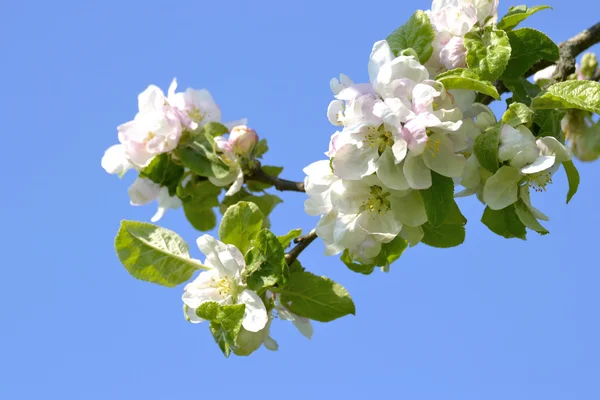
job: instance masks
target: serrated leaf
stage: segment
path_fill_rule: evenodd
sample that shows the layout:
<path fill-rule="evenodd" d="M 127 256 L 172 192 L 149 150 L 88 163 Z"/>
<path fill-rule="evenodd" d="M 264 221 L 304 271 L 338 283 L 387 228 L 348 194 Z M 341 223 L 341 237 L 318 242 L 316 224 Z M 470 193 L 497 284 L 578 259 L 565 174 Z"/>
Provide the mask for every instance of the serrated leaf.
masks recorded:
<path fill-rule="evenodd" d="M 594 81 L 584 80 L 574 80 L 557 83 L 548 87 L 546 91 L 542 93 L 532 100 L 531 108 L 535 110 L 546 109 L 578 109 L 588 111 L 594 113 L 600 113 L 600 83 Z"/>
<path fill-rule="evenodd" d="M 464 45 L 467 50 L 466 57 L 467 64 L 472 71 L 484 80 L 493 81 L 501 76 L 508 64 L 511 54 L 511 46 L 507 34 L 503 30 L 495 29 L 492 25 L 487 27 L 469 32 L 464 37 Z"/>
<path fill-rule="evenodd" d="M 223 188 L 217 187 L 207 180 L 190 180 L 185 187 L 180 192 L 186 195 L 182 201 L 185 216 L 193 227 L 201 231 L 207 231 L 213 229 L 216 225 L 216 215 L 212 208 L 220 205 L 218 197 Z"/>
<path fill-rule="evenodd" d="M 500 142 L 500 130 L 499 126 L 495 126 L 488 129 L 476 138 L 474 143 L 473 150 L 480 164 L 490 172 L 495 173 L 499 168 L 499 161 L 498 150 Z"/>
<path fill-rule="evenodd" d="M 202 304 L 196 308 L 195 312 L 198 317 L 208 321 L 212 321 L 214 320 L 218 322 L 218 317 L 221 307 L 217 302 L 209 301 Z"/>
<path fill-rule="evenodd" d="M 302 233 L 302 229 L 294 229 L 289 231 L 286 235 L 279 236 L 277 237 L 281 244 L 284 249 L 288 247 L 294 239 L 298 238 Z"/>
<path fill-rule="evenodd" d="M 284 284 L 289 273 L 284 250 L 277 237 L 270 231 L 263 229 L 257 234 L 252 243 L 252 246 L 245 256 L 246 262 L 246 267 L 244 270 L 244 276 L 246 283 L 251 290 L 258 291 L 264 288 L 270 287 L 279 283 Z"/>
<path fill-rule="evenodd" d="M 418 191 L 423 200 L 429 223 L 433 226 L 439 225 L 443 223 L 447 216 L 451 206 L 454 201 L 454 183 L 452 179 L 436 173 L 437 172 L 431 171 L 432 180 L 432 184 L 430 188 Z"/>
<path fill-rule="evenodd" d="M 260 231 L 263 223 L 263 214 L 259 209 L 257 205 L 253 203 L 242 201 L 228 208 L 223 217 L 219 229 L 219 236 L 221 241 L 227 244 L 231 244 L 235 246 L 244 254 L 251 245 L 252 241 Z"/>
<path fill-rule="evenodd" d="M 408 242 L 400 236 L 398 236 L 391 241 L 387 243 L 382 244 L 381 250 L 379 254 L 375 259 L 375 265 L 385 268 L 389 268 L 393 262 L 399 259 L 408 246 Z"/>
<path fill-rule="evenodd" d="M 226 197 L 221 204 L 221 213 L 225 213 L 228 207 L 241 201 L 246 201 L 254 203 L 257 205 L 264 216 L 263 224 L 263 228 L 269 228 L 270 224 L 268 216 L 278 204 L 282 203 L 283 201 L 280 197 L 267 193 L 260 195 L 253 195 L 243 189 L 234 195 Z"/>
<path fill-rule="evenodd" d="M 541 32 L 531 28 L 522 28 L 508 33 L 508 38 L 512 49 L 509 62 L 502 76 L 502 79 L 515 79 L 522 76 L 538 61 L 542 59 L 550 61 L 556 61 L 559 57 L 559 47 L 547 36 Z"/>
<path fill-rule="evenodd" d="M 536 6 L 529 8 L 524 5 L 519 6 L 515 6 L 509 7 L 508 13 L 498 22 L 497 27 L 506 31 L 513 29 L 515 27 L 521 22 L 530 16 L 539 11 L 546 9 L 551 9 L 551 7 L 546 5 Z"/>
<path fill-rule="evenodd" d="M 256 158 L 262 158 L 263 155 L 267 152 L 269 148 L 266 139 L 260 139 L 256 145 L 253 150 L 253 153 Z"/>
<path fill-rule="evenodd" d="M 532 213 L 527 205 L 522 201 L 524 200 L 519 200 L 515 205 L 515 211 L 519 219 L 526 227 L 535 231 L 542 235 L 548 234 L 550 232 L 542 226 L 537 219 Z"/>
<path fill-rule="evenodd" d="M 241 329 L 245 308 L 245 304 L 238 304 L 234 305 L 228 305 L 220 306 L 217 316 L 210 324 L 210 330 L 215 340 L 219 346 L 225 357 L 229 356 L 231 351 L 235 346 L 237 338 Z"/>
<path fill-rule="evenodd" d="M 174 232 L 148 223 L 123 220 L 115 240 L 115 247 L 120 260 L 131 275 L 135 278 L 169 287 L 173 287 L 190 279 L 195 271 L 206 268 L 198 261 L 190 258 L 188 246 L 183 239 Z"/>
<path fill-rule="evenodd" d="M 494 85 L 487 81 L 482 80 L 477 74 L 467 69 L 458 68 L 439 74 L 436 78 L 436 80 L 442 83 L 447 90 L 454 89 L 472 90 L 493 97 L 494 99 L 499 100 L 500 96 Z"/>
<path fill-rule="evenodd" d="M 433 247 L 442 248 L 448 248 L 457 246 L 463 243 L 465 238 L 465 229 L 462 225 L 448 224 L 444 224 L 437 226 L 431 226 L 428 222 L 422 226 L 424 234 L 422 241 L 422 243 Z"/>
<path fill-rule="evenodd" d="M 513 126 L 511 127 L 516 127 L 523 124 L 528 125 L 533 121 L 534 112 L 528 107 L 522 103 L 516 102 L 510 104 L 508 108 L 502 117 L 502 121 L 507 124 Z"/>
<path fill-rule="evenodd" d="M 139 176 L 143 178 L 147 178 L 161 186 L 167 187 L 170 195 L 175 195 L 180 181 L 184 173 L 184 168 L 172 161 L 171 157 L 167 153 L 163 153 L 154 157 L 148 166 L 139 172 Z"/>
<path fill-rule="evenodd" d="M 578 171 L 572 161 L 566 161 L 562 163 L 568 179 L 569 188 L 566 202 L 568 204 L 577 191 L 580 181 L 580 176 Z"/>
<path fill-rule="evenodd" d="M 417 10 L 406 23 L 389 35 L 386 40 L 397 57 L 403 50 L 410 49 L 417 53 L 420 63 L 423 64 L 430 58 L 433 52 L 433 42 L 435 38 L 435 33 L 428 16 L 421 10 Z"/>
<path fill-rule="evenodd" d="M 500 210 L 493 210 L 488 207 L 485 209 L 481 220 L 491 231 L 506 238 L 519 238 L 525 240 L 526 238 L 526 230 L 525 226 L 521 221 L 518 216 L 515 209 L 515 205 L 511 204 L 510 206 Z"/>
<path fill-rule="evenodd" d="M 523 78 L 519 78 L 517 79 L 503 79 L 503 82 L 507 89 L 513 93 L 513 97 L 512 98 L 513 102 L 519 102 L 524 104 L 529 107 L 533 98 L 539 94 L 541 90 L 540 87 L 534 84 Z"/>
<path fill-rule="evenodd" d="M 350 296 L 345 288 L 328 278 L 315 275 L 308 272 L 295 272 L 290 275 L 287 284 L 281 287 L 272 289 L 281 295 L 280 300 L 281 304 L 297 315 L 321 322 L 329 322 L 349 314 L 355 314 L 355 306 Z"/>

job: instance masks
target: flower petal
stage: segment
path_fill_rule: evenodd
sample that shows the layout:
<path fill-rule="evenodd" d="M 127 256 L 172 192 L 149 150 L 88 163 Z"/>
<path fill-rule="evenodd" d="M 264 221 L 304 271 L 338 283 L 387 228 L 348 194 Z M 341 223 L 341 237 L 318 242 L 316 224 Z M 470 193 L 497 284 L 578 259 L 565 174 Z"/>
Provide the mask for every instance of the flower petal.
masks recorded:
<path fill-rule="evenodd" d="M 508 166 L 503 166 L 491 177 L 486 182 L 484 187 L 483 196 L 484 202 L 493 210 L 500 210 L 512 204 L 517 201 L 518 183 L 522 177 L 518 170 L 516 168 Z"/>
<path fill-rule="evenodd" d="M 112 146 L 108 148 L 102 158 L 101 165 L 106 172 L 110 174 L 116 174 L 122 176 L 126 172 L 133 167 L 128 158 L 126 152 L 125 146 L 121 144 L 117 144 Z"/>
<path fill-rule="evenodd" d="M 393 149 L 388 147 L 381 155 L 377 163 L 377 170 L 376 172 L 378 177 L 385 186 L 394 190 L 404 190 L 409 188 L 409 184 L 404 175 L 402 164 L 396 164 L 395 153 L 393 153 Z M 404 152 L 406 155 L 406 147 Z"/>
<path fill-rule="evenodd" d="M 392 196 L 390 200 L 394 216 L 402 223 L 408 226 L 417 227 L 427 222 L 428 220 L 422 198 L 417 191 L 411 191 L 410 193 L 402 197 Z"/>
<path fill-rule="evenodd" d="M 536 144 L 539 149 L 541 154 L 545 156 L 552 155 L 556 157 L 556 163 L 562 163 L 571 160 L 572 157 L 570 151 L 561 143 L 555 138 L 550 136 L 546 136 L 536 140 Z"/>
<path fill-rule="evenodd" d="M 253 291 L 246 289 L 239 294 L 237 302 L 245 304 L 245 308 L 242 326 L 247 330 L 251 332 L 257 332 L 261 330 L 266 326 L 268 319 L 266 308 L 261 298 Z"/>
<path fill-rule="evenodd" d="M 373 174 L 376 170 L 375 160 L 379 157 L 377 149 L 368 147 L 364 148 L 360 148 L 354 144 L 346 144 L 337 150 L 336 155 L 333 161 L 333 167 L 336 174 L 343 179 L 354 180 L 358 180 L 365 176 Z"/>
<path fill-rule="evenodd" d="M 432 182 L 430 169 L 426 166 L 421 157 L 411 152 L 409 152 L 404 162 L 403 170 L 410 187 L 414 189 L 426 189 L 431 187 Z"/>
<path fill-rule="evenodd" d="M 555 156 L 539 156 L 534 162 L 520 169 L 521 173 L 526 174 L 532 174 L 546 170 L 550 168 L 555 164 L 556 158 Z"/>
<path fill-rule="evenodd" d="M 441 175 L 454 178 L 459 177 L 462 175 L 466 161 L 462 154 L 455 154 L 452 142 L 446 135 L 437 133 L 430 136 L 427 145 L 427 147 L 422 156 L 424 162 L 427 167 Z"/>

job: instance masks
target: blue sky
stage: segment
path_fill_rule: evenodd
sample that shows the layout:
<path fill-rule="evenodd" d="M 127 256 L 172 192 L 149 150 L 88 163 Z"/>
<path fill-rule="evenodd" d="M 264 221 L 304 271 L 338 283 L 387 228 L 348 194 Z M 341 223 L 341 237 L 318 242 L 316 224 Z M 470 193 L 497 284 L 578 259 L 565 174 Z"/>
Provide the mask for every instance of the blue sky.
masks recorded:
<path fill-rule="evenodd" d="M 483 208 L 472 199 L 460 201 L 469 222 L 465 245 L 446 251 L 419 246 L 406 252 L 388 274 L 376 273 L 367 277 L 349 272 L 337 258 L 324 258 L 321 242 L 310 247 L 301 257 L 303 264 L 342 283 L 354 297 L 358 316 L 316 325 L 314 338 L 309 342 L 286 323 L 276 323 L 272 332 L 281 347 L 277 354 L 262 349 L 249 358 L 223 358 L 206 327 L 185 323 L 181 311 L 181 288 L 167 289 L 132 279 L 113 253 L 113 239 L 121 219 L 149 220 L 155 207 L 130 207 L 126 191 L 133 174 L 120 181 L 101 170 L 100 159 L 105 149 L 116 141 L 116 126 L 135 115 L 137 94 L 152 82 L 166 89 L 174 75 L 183 87 L 208 88 L 223 110 L 225 121 L 245 117 L 271 145 L 266 162 L 286 166 L 284 177 L 301 180 L 303 166 L 322 158 L 332 129 L 326 118 L 330 78 L 342 71 L 358 81 L 366 81 L 370 46 L 407 20 L 416 8 L 428 9 L 427 1 L 324 2 L 240 1 L 3 1 L 0 29 L 5 150 L 0 160 L 3 172 L 2 288 L 0 292 L 0 399 L 155 399 L 283 396 L 287 399 L 322 398 L 361 398 L 365 395 L 417 399 L 599 399 L 600 338 L 597 244 L 598 164 L 578 164 L 582 177 L 581 189 L 569 206 L 565 205 L 566 179 L 560 172 L 548 192 L 533 201 L 551 217 L 548 236 L 532 234 L 527 242 L 499 239 L 478 222 Z M 558 42 L 597 22 L 592 0 L 553 0 L 554 11 L 543 11 L 526 23 L 545 32 Z M 272 219 L 276 234 L 298 227 L 308 230 L 317 222 L 303 213 L 304 195 L 286 192 Z M 179 212 L 170 212 L 160 224 L 180 233 L 192 246 L 193 256 L 201 257 L 193 243 L 198 235 Z M 504 1 L 500 14 L 518 2 Z"/>

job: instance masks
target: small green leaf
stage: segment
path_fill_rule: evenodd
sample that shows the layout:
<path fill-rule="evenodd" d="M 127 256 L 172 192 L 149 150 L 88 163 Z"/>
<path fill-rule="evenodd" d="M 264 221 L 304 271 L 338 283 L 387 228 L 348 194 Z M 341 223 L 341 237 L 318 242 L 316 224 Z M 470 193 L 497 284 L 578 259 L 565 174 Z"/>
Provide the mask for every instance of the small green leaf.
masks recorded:
<path fill-rule="evenodd" d="M 355 314 L 355 306 L 350 296 L 345 288 L 328 278 L 318 276 L 308 272 L 295 272 L 290 275 L 287 284 L 281 287 L 273 288 L 273 291 L 281 294 L 280 300 L 282 305 L 294 313 L 301 316 L 322 322 L 329 322 L 349 314 Z"/>
<path fill-rule="evenodd" d="M 198 175 L 206 177 L 214 177 L 222 179 L 228 176 L 230 172 L 229 166 L 225 164 L 221 158 L 215 153 L 212 145 L 206 135 L 196 135 L 193 140 L 185 144 L 179 146 L 177 150 L 177 154 L 182 163 L 193 172 Z"/>
<path fill-rule="evenodd" d="M 536 6 L 528 8 L 524 5 L 516 6 L 509 7 L 508 13 L 498 22 L 497 27 L 506 31 L 513 29 L 515 27 L 521 22 L 538 11 L 546 9 L 551 9 L 551 7 L 546 5 Z"/>
<path fill-rule="evenodd" d="M 533 99 L 531 108 L 535 110 L 544 109 L 578 109 L 600 114 L 600 83 L 594 81 L 584 80 L 571 80 L 554 84 L 547 88 L 547 90 Z"/>
<path fill-rule="evenodd" d="M 184 168 L 181 166 L 173 162 L 171 158 L 167 153 L 163 153 L 154 157 L 148 166 L 139 172 L 139 176 L 143 178 L 147 178 L 161 186 L 168 187 L 169 195 L 174 196 L 176 193 L 177 187 L 184 173 Z"/>
<path fill-rule="evenodd" d="M 214 320 L 218 322 L 218 317 L 221 307 L 217 302 L 212 301 L 208 301 L 200 305 L 195 311 L 197 316 L 208 321 L 212 321 Z"/>
<path fill-rule="evenodd" d="M 507 124 L 513 126 L 511 127 L 516 127 L 523 124 L 528 125 L 532 122 L 534 113 L 531 109 L 522 103 L 514 102 L 516 103 L 511 103 L 507 110 L 502 117 L 502 121 Z"/>
<path fill-rule="evenodd" d="M 204 125 L 203 129 L 206 135 L 208 135 L 212 138 L 214 139 L 215 137 L 224 135 L 228 133 L 229 133 L 229 129 L 224 125 L 218 122 L 209 122 Z"/>
<path fill-rule="evenodd" d="M 532 213 L 527 205 L 520 199 L 515 205 L 515 211 L 519 219 L 526 227 L 535 231 L 542 235 L 548 234 L 550 232 L 542 226 L 537 219 Z"/>
<path fill-rule="evenodd" d="M 578 171 L 572 161 L 566 161 L 562 163 L 567 176 L 569 186 L 569 190 L 567 196 L 567 204 L 568 204 L 577 191 L 580 181 L 580 176 Z"/>
<path fill-rule="evenodd" d="M 480 164 L 489 171 L 495 173 L 499 167 L 499 159 L 498 152 L 500 141 L 500 128 L 498 125 L 489 128 L 475 139 L 473 150 Z"/>
<path fill-rule="evenodd" d="M 228 208 L 223 217 L 219 229 L 219 236 L 222 242 L 236 246 L 243 254 L 247 251 L 250 246 L 252 241 L 261 229 L 263 221 L 263 214 L 259 209 L 257 205 L 253 203 L 242 201 Z"/>
<path fill-rule="evenodd" d="M 289 231 L 286 235 L 280 236 L 277 237 L 281 244 L 284 249 L 288 247 L 294 239 L 298 238 L 302 233 L 302 229 L 294 229 Z"/>
<path fill-rule="evenodd" d="M 509 62 L 502 76 L 502 79 L 516 79 L 522 76 L 539 60 L 544 59 L 550 61 L 556 61 L 559 57 L 559 50 L 557 45 L 547 36 L 541 32 L 531 28 L 523 28 L 508 33 L 508 36 L 512 50 Z"/>
<path fill-rule="evenodd" d="M 148 223 L 123 220 L 115 241 L 115 247 L 120 260 L 131 275 L 135 278 L 169 287 L 173 287 L 190 279 L 196 270 L 206 268 L 198 261 L 190 258 L 188 246 L 183 239 L 174 232 Z"/>
<path fill-rule="evenodd" d="M 484 80 L 493 81 L 500 77 L 508 64 L 511 54 L 511 46 L 507 34 L 503 30 L 495 29 L 492 25 L 487 27 L 469 32 L 464 37 L 464 45 L 467 50 L 466 59 L 467 64 L 472 71 Z"/>
<path fill-rule="evenodd" d="M 435 33 L 428 16 L 421 10 L 417 10 L 405 24 L 390 34 L 386 40 L 397 57 L 403 50 L 410 48 L 418 54 L 418 58 L 421 64 L 424 64 L 431 56 L 433 52 L 433 42 L 435 38 Z"/>
<path fill-rule="evenodd" d="M 422 226 L 424 234 L 422 241 L 422 243 L 433 247 L 442 248 L 448 248 L 457 246 L 463 243 L 465 239 L 465 230 L 464 226 L 455 224 L 444 224 L 437 226 L 431 226 L 428 222 Z"/>
<path fill-rule="evenodd" d="M 220 306 L 216 319 L 212 320 L 210 326 L 211 333 L 225 356 L 228 357 L 232 349 L 236 344 L 236 340 L 240 332 L 245 309 L 245 304 L 237 304 L 235 305 L 228 305 Z"/>
<path fill-rule="evenodd" d="M 281 198 L 275 195 L 265 193 L 259 196 L 257 195 L 252 195 L 243 189 L 234 195 L 225 197 L 225 198 L 221 204 L 221 213 L 225 213 L 228 207 L 241 201 L 245 201 L 255 203 L 263 214 L 264 215 L 263 228 L 269 228 L 270 224 L 268 216 L 277 205 L 283 202 Z"/>
<path fill-rule="evenodd" d="M 275 235 L 270 231 L 263 229 L 257 234 L 252 243 L 252 246 L 245 256 L 246 260 L 246 267 L 244 270 L 244 276 L 246 283 L 250 289 L 255 291 L 275 285 L 279 283 L 285 283 L 289 272 L 285 257 L 284 249 Z"/>
<path fill-rule="evenodd" d="M 467 69 L 458 68 L 439 74 L 436 78 L 436 80 L 442 83 L 447 90 L 454 89 L 463 89 L 476 91 L 492 97 L 497 100 L 500 100 L 500 95 L 494 85 L 489 82 L 483 80 L 475 73 Z"/>
<path fill-rule="evenodd" d="M 438 174 L 432 170 L 431 174 L 432 178 L 432 186 L 427 189 L 418 191 L 422 198 L 428 218 L 428 222 L 433 226 L 439 225 L 443 223 L 450 209 L 451 205 L 454 201 L 454 183 L 452 179 Z"/>
<path fill-rule="evenodd" d="M 262 158 L 262 157 L 269 149 L 266 139 L 260 139 L 256 145 L 253 150 L 254 156 L 257 158 Z"/>
<path fill-rule="evenodd" d="M 179 191 L 186 196 L 182 201 L 184 212 L 186 217 L 193 227 L 201 231 L 207 231 L 213 229 L 216 225 L 216 216 L 212 208 L 220 205 L 218 197 L 223 188 L 217 187 L 207 180 L 198 180 L 194 179 L 188 182 L 186 187 Z"/>
<path fill-rule="evenodd" d="M 375 265 L 382 267 L 387 268 L 394 262 L 399 259 L 408 246 L 408 242 L 401 237 L 399 235 L 391 241 L 387 243 L 382 244 L 382 248 L 379 254 L 375 259 Z"/>
<path fill-rule="evenodd" d="M 519 78 L 517 79 L 503 79 L 504 84 L 513 94 L 512 98 L 513 102 L 519 102 L 524 104 L 529 107 L 531 106 L 532 99 L 540 93 L 541 89 L 536 85 L 523 78 Z"/>
<path fill-rule="evenodd" d="M 511 205 L 501 210 L 493 210 L 488 207 L 485 209 L 481 220 L 491 231 L 506 238 L 519 238 L 525 240 L 526 238 L 526 230 L 525 226 L 521 221 L 515 210 L 515 205 L 511 203 Z"/>
<path fill-rule="evenodd" d="M 348 249 L 345 249 L 340 258 L 340 259 L 351 271 L 359 273 L 366 275 L 370 275 L 375 269 L 375 264 L 363 264 L 359 262 L 354 261 L 350 256 Z"/>

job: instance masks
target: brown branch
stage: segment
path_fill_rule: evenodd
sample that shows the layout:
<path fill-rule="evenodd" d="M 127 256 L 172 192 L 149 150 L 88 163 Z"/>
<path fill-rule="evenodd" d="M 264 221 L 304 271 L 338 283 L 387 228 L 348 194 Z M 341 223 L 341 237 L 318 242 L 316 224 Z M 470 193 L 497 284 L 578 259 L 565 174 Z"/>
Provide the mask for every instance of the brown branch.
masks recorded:
<path fill-rule="evenodd" d="M 277 190 L 282 191 L 288 191 L 305 192 L 304 183 L 302 182 L 297 182 L 279 178 L 268 174 L 262 169 L 259 162 L 246 177 L 246 179 L 269 184 L 273 185 Z"/>
<path fill-rule="evenodd" d="M 587 29 L 579 33 L 573 37 L 559 44 L 559 50 L 560 58 L 556 63 L 557 69 L 553 77 L 558 82 L 566 80 L 568 76 L 575 72 L 575 60 L 577 56 L 590 47 L 600 42 L 600 22 Z M 553 61 L 541 60 L 535 64 L 526 72 L 525 77 L 528 77 L 541 70 L 549 66 L 553 65 Z M 495 86 L 499 94 L 507 92 L 508 90 L 501 81 L 496 81 Z M 495 99 L 487 95 L 482 102 L 488 104 Z"/>
<path fill-rule="evenodd" d="M 290 250 L 286 255 L 285 253 L 285 259 L 288 265 L 292 264 L 297 258 L 303 250 L 307 248 L 317 237 L 316 230 L 313 229 L 312 231 L 305 235 L 298 237 L 294 241 L 297 245 Z"/>
<path fill-rule="evenodd" d="M 600 81 L 600 68 L 597 68 L 595 72 L 589 80 Z"/>

